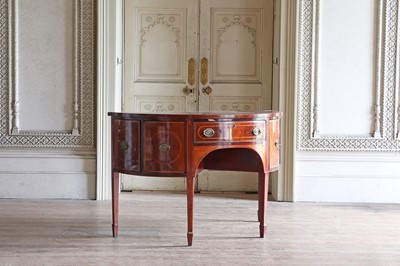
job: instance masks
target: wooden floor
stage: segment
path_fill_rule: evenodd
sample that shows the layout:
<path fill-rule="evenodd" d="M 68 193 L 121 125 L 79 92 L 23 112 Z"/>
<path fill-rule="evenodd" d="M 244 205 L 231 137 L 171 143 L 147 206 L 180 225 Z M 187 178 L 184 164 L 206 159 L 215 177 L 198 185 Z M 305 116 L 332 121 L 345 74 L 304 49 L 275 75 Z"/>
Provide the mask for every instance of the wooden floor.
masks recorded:
<path fill-rule="evenodd" d="M 268 213 L 268 232 L 265 239 L 258 238 L 257 206 L 256 195 L 236 194 L 195 194 L 194 242 L 192 247 L 186 247 L 186 198 L 184 194 L 170 193 L 133 192 L 121 194 L 120 211 L 120 232 L 117 240 L 111 237 L 111 202 L 51 200 L 0 200 L 0 265 L 214 265 L 400 265 L 400 205 L 378 204 L 342 204 L 286 203 L 270 202 Z"/>

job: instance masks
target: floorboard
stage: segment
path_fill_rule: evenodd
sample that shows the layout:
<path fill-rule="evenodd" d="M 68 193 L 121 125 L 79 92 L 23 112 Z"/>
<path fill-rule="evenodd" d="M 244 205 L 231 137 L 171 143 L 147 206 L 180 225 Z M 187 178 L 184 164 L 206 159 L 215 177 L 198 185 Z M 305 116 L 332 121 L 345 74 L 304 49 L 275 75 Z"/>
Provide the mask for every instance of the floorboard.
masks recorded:
<path fill-rule="evenodd" d="M 186 247 L 186 197 L 183 193 L 149 192 L 121 193 L 120 212 L 120 229 L 118 238 L 112 238 L 111 225 L 111 201 L 43 200 L 0 200 L 0 265 L 260 265 L 400 265 L 400 205 L 382 204 L 338 204 L 269 202 L 267 223 L 268 231 L 265 239 L 258 238 L 257 205 L 257 195 L 222 193 L 201 193 L 195 195 L 194 240 L 192 247 Z"/>

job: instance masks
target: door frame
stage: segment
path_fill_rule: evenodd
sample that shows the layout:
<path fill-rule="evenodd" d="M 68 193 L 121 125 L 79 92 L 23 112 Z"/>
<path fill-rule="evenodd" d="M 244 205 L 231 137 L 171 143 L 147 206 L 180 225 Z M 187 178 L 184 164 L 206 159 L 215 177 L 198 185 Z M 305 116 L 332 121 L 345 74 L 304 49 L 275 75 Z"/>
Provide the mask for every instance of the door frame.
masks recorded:
<path fill-rule="evenodd" d="M 97 83 L 98 87 L 97 100 L 97 167 L 96 200 L 111 200 L 111 124 L 106 112 L 121 111 L 122 95 L 122 66 L 121 61 L 123 49 L 123 10 L 124 0 L 97 0 L 98 6 L 98 40 Z M 298 18 L 297 9 L 297 1 L 293 0 L 274 1 L 281 4 L 275 9 L 275 20 L 274 43 L 277 39 L 274 57 L 278 57 L 278 63 L 275 68 L 276 73 L 273 78 L 274 87 L 273 94 L 273 108 L 281 110 L 284 114 L 281 126 L 281 138 L 284 143 L 281 154 L 281 166 L 277 178 L 272 179 L 277 181 L 273 183 L 272 192 L 275 199 L 279 201 L 294 201 L 295 150 L 296 114 L 296 61 L 297 25 Z"/>

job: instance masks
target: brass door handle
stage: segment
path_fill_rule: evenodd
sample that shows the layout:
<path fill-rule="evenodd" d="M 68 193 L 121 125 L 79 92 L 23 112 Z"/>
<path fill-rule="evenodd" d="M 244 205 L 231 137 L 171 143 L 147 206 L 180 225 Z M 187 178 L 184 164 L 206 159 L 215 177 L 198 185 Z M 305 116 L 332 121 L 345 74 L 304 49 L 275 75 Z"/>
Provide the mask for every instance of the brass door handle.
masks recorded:
<path fill-rule="evenodd" d="M 196 78 L 195 73 L 195 69 L 196 63 L 195 65 L 195 60 L 194 58 L 190 58 L 188 62 L 188 83 L 190 86 L 194 86 L 195 84 Z"/>
<path fill-rule="evenodd" d="M 202 89 L 202 92 L 205 94 L 210 95 L 212 93 L 212 89 L 209 85 L 208 87 Z"/>

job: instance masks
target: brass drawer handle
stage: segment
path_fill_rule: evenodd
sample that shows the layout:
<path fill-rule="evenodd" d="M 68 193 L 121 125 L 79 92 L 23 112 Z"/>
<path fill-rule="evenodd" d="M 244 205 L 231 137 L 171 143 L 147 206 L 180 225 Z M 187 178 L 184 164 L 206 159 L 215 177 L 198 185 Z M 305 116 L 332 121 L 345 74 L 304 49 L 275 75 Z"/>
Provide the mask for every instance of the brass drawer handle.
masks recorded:
<path fill-rule="evenodd" d="M 169 144 L 160 144 L 159 146 L 159 150 L 162 152 L 166 152 L 170 151 L 170 147 L 171 148 Z"/>
<path fill-rule="evenodd" d="M 120 149 L 124 151 L 128 149 L 129 145 L 127 141 L 125 140 L 123 140 L 121 141 L 119 147 L 120 145 Z"/>
<path fill-rule="evenodd" d="M 211 128 L 207 128 L 202 131 L 204 132 L 202 132 L 205 137 L 213 137 L 215 133 L 215 131 Z"/>
<path fill-rule="evenodd" d="M 260 128 L 258 127 L 257 127 L 253 129 L 252 132 L 253 135 L 256 136 L 260 135 L 262 132 Z"/>

